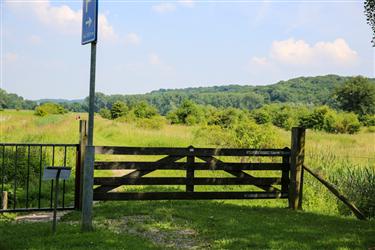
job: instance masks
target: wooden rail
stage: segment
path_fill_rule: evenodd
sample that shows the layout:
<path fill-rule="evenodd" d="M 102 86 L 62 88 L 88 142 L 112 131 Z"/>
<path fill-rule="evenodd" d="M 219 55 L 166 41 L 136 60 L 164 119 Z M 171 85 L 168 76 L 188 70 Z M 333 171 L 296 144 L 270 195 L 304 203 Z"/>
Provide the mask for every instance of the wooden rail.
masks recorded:
<path fill-rule="evenodd" d="M 96 146 L 95 150 L 96 154 L 115 155 L 161 156 L 162 158 L 156 161 L 96 161 L 94 165 L 95 171 L 108 170 L 134 170 L 120 177 L 94 177 L 94 200 L 140 200 L 205 199 L 265 199 L 288 198 L 290 162 L 291 151 L 287 148 L 281 149 L 273 149 L 195 148 L 191 146 L 186 148 L 146 147 L 124 147 Z M 123 185 L 142 185 L 146 186 L 153 185 L 185 185 L 185 192 L 109 192 Z M 194 186 L 214 186 L 233 185 L 254 186 L 264 191 L 250 191 L 251 189 L 241 192 L 229 192 L 224 190 L 220 192 L 195 192 Z M 144 177 L 155 170 L 182 170 L 186 171 L 185 177 Z M 217 178 L 209 177 L 195 177 L 195 170 L 218 171 L 224 171 L 233 176 Z M 263 157 L 279 157 L 279 162 L 255 162 L 247 163 L 241 162 L 244 157 Z M 265 171 L 279 171 L 280 177 L 257 177 L 250 174 L 248 170 L 261 172 Z M 232 161 L 236 158 L 238 162 L 225 162 L 221 159 L 215 158 L 218 156 L 232 157 Z"/>
<path fill-rule="evenodd" d="M 331 184 L 327 181 L 320 175 L 304 165 L 303 168 L 320 182 L 331 192 L 349 208 L 354 214 L 358 219 L 362 220 L 366 220 L 366 216 L 350 201 L 342 194 Z"/>

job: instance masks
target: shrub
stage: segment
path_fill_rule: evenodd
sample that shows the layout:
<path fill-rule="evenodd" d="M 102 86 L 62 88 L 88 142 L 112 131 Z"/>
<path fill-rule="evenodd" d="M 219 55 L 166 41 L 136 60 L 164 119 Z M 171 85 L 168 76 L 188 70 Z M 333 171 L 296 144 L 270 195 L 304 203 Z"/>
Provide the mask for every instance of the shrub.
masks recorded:
<path fill-rule="evenodd" d="M 173 124 L 182 124 L 193 125 L 203 123 L 205 119 L 204 118 L 204 111 L 202 107 L 189 100 L 184 100 L 180 106 L 180 107 L 172 111 L 167 114 L 167 119 Z"/>
<path fill-rule="evenodd" d="M 62 106 L 58 104 L 54 103 L 45 103 L 41 105 L 36 107 L 35 109 L 35 113 L 33 114 L 40 116 L 44 116 L 48 114 L 63 114 L 67 113 L 67 110 Z"/>
<path fill-rule="evenodd" d="M 156 130 L 161 129 L 166 125 L 166 121 L 164 117 L 160 116 L 155 116 L 151 118 L 143 118 L 137 119 L 136 124 L 137 127 L 147 129 L 154 129 Z"/>
<path fill-rule="evenodd" d="M 251 114 L 252 118 L 253 117 L 257 124 L 265 124 L 271 122 L 271 116 L 267 111 L 262 109 L 257 109 L 259 110 L 254 110 Z"/>
<path fill-rule="evenodd" d="M 112 106 L 111 111 L 110 109 L 111 114 L 111 118 L 114 119 L 121 117 L 127 114 L 129 110 L 127 106 L 124 102 L 120 101 L 116 101 Z"/>
<path fill-rule="evenodd" d="M 375 115 L 371 115 L 368 114 L 364 115 L 359 116 L 359 120 L 363 126 L 375 126 Z"/>
<path fill-rule="evenodd" d="M 112 117 L 111 112 L 110 110 L 106 108 L 101 108 L 103 109 L 100 109 L 99 113 L 101 117 L 107 119 L 111 119 Z"/>
<path fill-rule="evenodd" d="M 150 118 L 154 116 L 158 113 L 156 108 L 148 104 L 147 102 L 143 101 L 138 103 L 133 107 L 133 111 L 136 117 L 139 118 Z"/>

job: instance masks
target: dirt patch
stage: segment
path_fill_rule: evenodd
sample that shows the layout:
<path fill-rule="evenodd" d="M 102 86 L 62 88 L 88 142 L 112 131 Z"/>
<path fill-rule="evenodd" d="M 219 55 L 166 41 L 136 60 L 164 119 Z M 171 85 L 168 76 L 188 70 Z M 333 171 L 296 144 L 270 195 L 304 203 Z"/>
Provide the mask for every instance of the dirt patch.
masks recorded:
<path fill-rule="evenodd" d="M 15 219 L 16 222 L 45 222 L 52 221 L 53 219 L 53 212 L 36 212 L 38 213 L 33 213 L 21 216 L 17 216 Z M 59 211 L 58 213 L 57 211 L 56 219 L 59 220 L 66 214 L 70 212 L 71 211 Z"/>
<path fill-rule="evenodd" d="M 178 249 L 207 249 L 211 246 L 200 239 L 198 233 L 193 229 L 181 226 L 170 221 L 163 221 L 157 220 L 148 215 L 135 215 L 133 216 L 126 216 L 119 220 L 108 220 L 96 226 L 107 228 L 117 233 L 127 233 L 145 238 L 151 241 L 155 244 L 165 248 Z"/>

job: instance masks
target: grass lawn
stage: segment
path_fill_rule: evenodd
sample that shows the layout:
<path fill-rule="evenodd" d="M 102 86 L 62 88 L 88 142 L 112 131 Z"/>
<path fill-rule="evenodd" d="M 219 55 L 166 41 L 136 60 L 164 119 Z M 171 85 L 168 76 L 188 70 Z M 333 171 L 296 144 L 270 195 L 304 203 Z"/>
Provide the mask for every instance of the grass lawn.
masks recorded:
<path fill-rule="evenodd" d="M 56 236 L 52 236 L 50 232 L 51 223 L 26 223 L 0 222 L 0 249 L 149 249 L 183 248 L 202 249 L 367 249 L 375 246 L 375 221 L 359 221 L 352 218 L 346 218 L 303 212 L 296 212 L 283 208 L 257 207 L 251 205 L 251 200 L 242 205 L 238 205 L 217 201 L 156 201 L 138 202 L 131 201 L 127 202 L 102 202 L 96 205 L 94 211 L 95 232 L 80 234 L 79 221 L 79 211 L 64 216 L 62 221 L 58 223 L 58 231 Z"/>
<path fill-rule="evenodd" d="M 375 221 L 359 221 L 352 217 L 344 217 L 339 214 L 337 200 L 324 187 L 310 176 L 306 175 L 304 187 L 304 212 L 296 212 L 285 209 L 287 202 L 283 200 L 195 201 L 99 202 L 94 209 L 95 232 L 80 234 L 79 211 L 64 216 L 62 221 L 58 223 L 58 233 L 54 236 L 50 234 L 51 223 L 19 223 L 0 215 L 0 250 L 16 249 L 167 249 L 181 248 L 186 249 L 362 249 L 375 248 Z M 355 135 L 335 135 L 312 131 L 308 131 L 306 139 L 306 163 L 314 169 L 322 169 L 331 174 L 344 167 L 356 168 L 367 167 L 375 168 L 375 134 L 364 131 Z M 0 142 L 78 143 L 78 127 L 77 114 L 68 114 L 61 116 L 35 117 L 31 111 L 2 111 L 0 118 Z M 155 146 L 176 147 L 184 147 L 191 145 L 198 147 L 210 147 L 207 142 L 195 136 L 196 127 L 166 125 L 160 129 L 151 129 L 139 128 L 135 124 L 106 120 L 97 116 L 95 128 L 95 145 Z M 280 148 L 290 145 L 290 132 L 278 129 L 278 144 Z M 108 172 L 107 175 L 114 175 L 114 172 Z"/>

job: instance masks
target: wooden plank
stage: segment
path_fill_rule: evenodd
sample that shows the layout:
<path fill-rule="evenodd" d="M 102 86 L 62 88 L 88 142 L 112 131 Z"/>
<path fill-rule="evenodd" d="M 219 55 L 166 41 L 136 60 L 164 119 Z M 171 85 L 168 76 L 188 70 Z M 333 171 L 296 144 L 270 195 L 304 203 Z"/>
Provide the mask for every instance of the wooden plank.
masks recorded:
<path fill-rule="evenodd" d="M 194 156 L 188 156 L 187 159 L 187 164 L 186 177 L 185 181 L 186 185 L 186 192 L 194 192 L 194 166 L 193 168 L 194 160 Z M 194 150 L 194 148 L 190 148 L 190 151 Z"/>
<path fill-rule="evenodd" d="M 239 170 L 225 170 L 226 172 L 231 174 L 239 178 L 246 178 L 251 180 L 255 180 L 258 178 Z M 266 191 L 271 192 L 275 191 L 280 192 L 281 192 L 278 188 L 274 187 L 271 185 L 254 185 Z M 222 161 L 213 157 L 207 157 L 201 156 L 203 157 L 199 157 L 199 158 L 208 162 L 217 161 L 215 162 L 222 163 Z"/>
<path fill-rule="evenodd" d="M 289 207 L 292 209 L 297 210 L 295 209 L 302 210 L 302 170 L 304 161 L 305 143 L 305 128 L 297 127 L 292 128 L 291 147 L 290 165 L 291 167 L 290 177 L 289 196 Z"/>
<path fill-rule="evenodd" d="M 192 152 L 187 148 L 180 148 L 158 147 L 134 147 L 112 146 L 95 146 L 95 154 L 111 154 L 115 155 L 119 154 L 126 155 L 164 155 L 187 156 L 281 156 L 290 155 L 290 152 L 282 149 L 255 149 L 233 148 L 194 148 L 194 151 Z"/>
<path fill-rule="evenodd" d="M 96 170 L 117 170 L 126 169 L 149 170 L 187 170 L 188 166 L 187 162 L 173 162 L 169 163 L 151 162 L 147 162 L 139 161 L 141 162 L 119 161 L 112 162 L 106 161 L 97 161 L 94 166 Z M 244 163 L 210 162 L 197 162 L 188 164 L 196 170 L 257 170 L 261 171 L 274 170 L 282 170 L 289 171 L 289 166 L 282 163 Z"/>
<path fill-rule="evenodd" d="M 137 170 L 122 176 L 121 178 L 128 178 L 141 177 L 154 171 L 154 169 L 150 169 L 152 170 Z M 176 156 L 167 156 L 155 162 L 158 163 L 164 163 L 173 162 L 182 158 L 184 157 Z M 122 185 L 118 185 L 116 186 L 100 186 L 94 189 L 94 191 L 101 192 L 108 192 Z"/>
<path fill-rule="evenodd" d="M 342 194 L 331 184 L 328 182 L 320 175 L 304 165 L 303 168 L 320 182 L 339 199 L 351 210 L 358 219 L 362 220 L 366 220 L 366 216 L 350 201 Z"/>
<path fill-rule="evenodd" d="M 290 157 L 288 156 L 283 156 L 282 161 L 285 167 L 282 171 L 282 186 L 281 191 L 284 192 L 288 192 L 289 190 L 289 184 L 290 180 L 289 176 L 290 170 Z M 289 150 L 289 148 L 284 148 L 287 149 Z"/>
<path fill-rule="evenodd" d="M 281 185 L 281 178 L 277 178 L 269 177 L 252 179 L 246 178 L 204 178 L 206 177 L 192 178 L 190 179 L 182 177 L 145 177 L 141 178 L 133 177 L 94 177 L 94 185 L 118 186 L 121 185 Z"/>
<path fill-rule="evenodd" d="M 122 192 L 120 193 L 116 192 L 102 193 L 94 192 L 94 200 L 158 200 L 197 200 L 218 199 L 222 200 L 233 199 L 280 199 L 289 197 L 287 193 L 271 192 L 156 192 L 142 192 L 126 193 Z"/>

